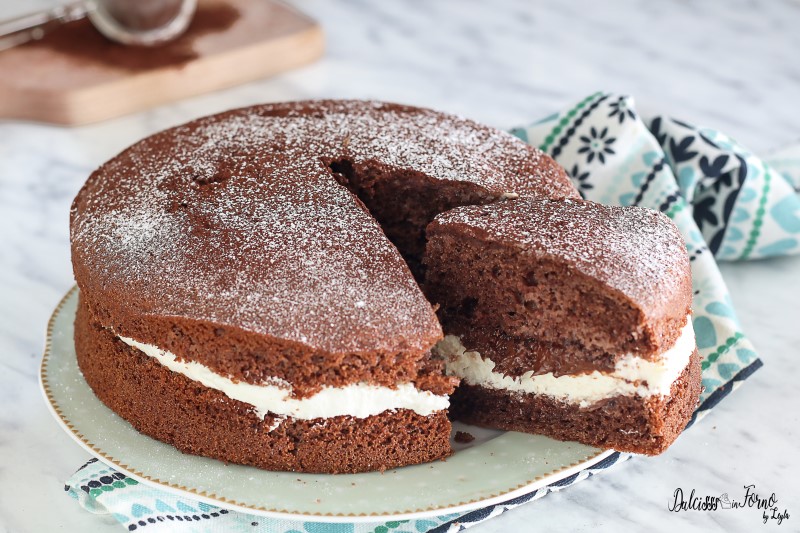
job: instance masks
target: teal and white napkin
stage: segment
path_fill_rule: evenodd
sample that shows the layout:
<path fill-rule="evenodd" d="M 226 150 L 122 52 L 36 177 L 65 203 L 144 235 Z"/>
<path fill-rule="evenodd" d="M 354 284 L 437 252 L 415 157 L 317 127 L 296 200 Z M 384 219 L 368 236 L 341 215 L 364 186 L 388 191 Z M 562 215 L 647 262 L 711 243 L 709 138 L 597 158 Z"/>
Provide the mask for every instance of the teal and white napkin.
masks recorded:
<path fill-rule="evenodd" d="M 693 319 L 702 361 L 704 391 L 693 421 L 699 419 L 762 364 L 740 327 L 716 260 L 749 260 L 800 252 L 800 144 L 761 159 L 722 133 L 662 116 L 641 118 L 631 97 L 597 92 L 562 112 L 527 127 L 514 129 L 513 134 L 552 155 L 567 171 L 585 199 L 607 204 L 640 205 L 667 213 L 683 233 L 691 260 L 694 290 Z M 66 482 L 65 491 L 89 512 L 112 515 L 127 531 L 160 532 L 347 533 L 414 533 L 458 531 L 597 474 L 630 456 L 616 453 L 600 463 L 559 482 L 507 502 L 471 512 L 409 521 L 393 521 L 368 524 L 328 524 L 298 520 L 274 520 L 234 511 L 180 497 L 134 480 L 98 461 L 89 461 Z"/>

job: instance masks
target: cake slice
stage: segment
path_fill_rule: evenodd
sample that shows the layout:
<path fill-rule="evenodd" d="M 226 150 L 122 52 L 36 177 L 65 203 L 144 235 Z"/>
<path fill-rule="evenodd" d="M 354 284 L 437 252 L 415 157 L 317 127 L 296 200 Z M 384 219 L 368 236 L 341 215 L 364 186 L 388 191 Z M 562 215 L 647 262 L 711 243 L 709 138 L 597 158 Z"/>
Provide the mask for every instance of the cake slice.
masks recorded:
<path fill-rule="evenodd" d="M 482 206 L 458 207 L 438 216 L 427 228 L 428 241 L 424 257 L 427 296 L 437 305 L 446 336 L 434 350 L 444 359 L 448 373 L 463 379 L 452 399 L 451 416 L 464 422 L 495 428 L 541 434 L 634 453 L 658 454 L 668 447 L 687 424 L 698 401 L 700 389 L 700 364 L 690 317 L 691 285 L 689 259 L 680 233 L 666 216 L 644 208 L 606 206 L 579 200 L 515 199 Z"/>

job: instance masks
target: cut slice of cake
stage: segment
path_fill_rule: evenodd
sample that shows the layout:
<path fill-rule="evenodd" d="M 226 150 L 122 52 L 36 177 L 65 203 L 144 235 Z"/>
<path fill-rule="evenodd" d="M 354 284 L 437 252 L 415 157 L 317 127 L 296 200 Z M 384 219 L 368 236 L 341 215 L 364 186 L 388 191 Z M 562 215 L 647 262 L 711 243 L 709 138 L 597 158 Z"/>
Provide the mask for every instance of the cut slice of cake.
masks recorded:
<path fill-rule="evenodd" d="M 689 259 L 680 233 L 665 215 L 643 208 L 606 206 L 579 200 L 518 199 L 479 206 L 458 207 L 438 216 L 427 228 L 428 241 L 424 258 L 428 299 L 440 306 L 439 314 L 447 337 L 434 349 L 445 361 L 448 373 L 463 379 L 452 399 L 451 417 L 483 426 L 534 433 L 637 453 L 658 454 L 671 444 L 687 423 L 697 403 L 700 389 L 700 365 L 690 317 L 691 289 Z"/>

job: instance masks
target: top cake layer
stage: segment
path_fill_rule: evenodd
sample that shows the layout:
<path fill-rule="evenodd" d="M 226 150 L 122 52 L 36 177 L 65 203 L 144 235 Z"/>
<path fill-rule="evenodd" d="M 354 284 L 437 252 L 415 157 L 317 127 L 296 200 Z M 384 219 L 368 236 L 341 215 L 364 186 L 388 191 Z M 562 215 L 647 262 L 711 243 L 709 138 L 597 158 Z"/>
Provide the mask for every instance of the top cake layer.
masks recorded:
<path fill-rule="evenodd" d="M 490 205 L 459 207 L 441 215 L 427 228 L 430 241 L 425 259 L 433 269 L 427 286 L 433 302 L 442 304 L 446 322 L 455 333 L 464 334 L 470 328 L 495 328 L 509 335 L 533 339 L 540 342 L 580 346 L 591 366 L 603 364 L 603 353 L 617 357 L 630 352 L 653 358 L 674 344 L 690 313 L 691 283 L 689 260 L 681 234 L 666 216 L 646 208 L 606 206 L 580 200 L 520 199 Z M 445 258 L 461 250 L 465 256 L 455 272 L 451 271 Z"/>
<path fill-rule="evenodd" d="M 552 201 L 531 199 L 521 199 L 488 206 L 471 206 L 454 209 L 439 216 L 433 224 L 456 226 L 466 234 L 516 247 L 528 253 L 562 258 L 578 271 L 598 280 L 617 290 L 650 316 L 670 314 L 676 311 L 685 317 L 691 304 L 691 292 L 685 289 L 689 263 L 682 236 L 669 218 L 658 212 L 646 208 L 610 206 L 579 200 Z"/>
<path fill-rule="evenodd" d="M 415 364 L 441 336 L 440 326 L 400 255 L 362 203 L 334 175 L 330 162 L 346 160 L 391 172 L 411 169 L 441 182 L 458 182 L 481 188 L 488 197 L 499 198 L 508 193 L 562 197 L 576 194 L 565 175 L 551 159 L 505 133 L 463 119 L 427 110 L 373 102 L 320 101 L 268 105 L 237 110 L 198 120 L 149 137 L 127 149 L 94 172 L 76 198 L 70 213 L 73 261 L 77 281 L 96 319 L 115 332 L 207 364 L 215 370 L 252 383 L 275 376 L 296 385 L 314 378 L 331 385 L 362 380 L 391 383 L 415 378 Z"/>

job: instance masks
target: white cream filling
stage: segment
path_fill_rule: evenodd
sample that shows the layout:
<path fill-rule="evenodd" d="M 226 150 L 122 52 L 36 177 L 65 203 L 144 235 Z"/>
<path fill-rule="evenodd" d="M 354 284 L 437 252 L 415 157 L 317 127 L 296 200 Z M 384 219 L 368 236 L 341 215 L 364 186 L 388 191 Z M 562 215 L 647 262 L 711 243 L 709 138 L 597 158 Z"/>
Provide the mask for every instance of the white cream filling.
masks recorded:
<path fill-rule="evenodd" d="M 119 336 L 120 340 L 153 358 L 167 368 L 205 386 L 222 392 L 228 397 L 251 405 L 260 417 L 270 414 L 304 420 L 342 416 L 364 418 L 390 410 L 409 409 L 423 417 L 448 408 L 450 399 L 446 396 L 438 396 L 428 391 L 420 391 L 411 383 L 400 384 L 395 388 L 363 383 L 353 384 L 340 387 L 326 387 L 312 396 L 300 399 L 292 398 L 291 384 L 276 378 L 259 385 L 243 382 L 238 382 L 217 373 L 197 362 L 177 360 L 176 355 L 152 345 L 139 342 L 133 339 Z"/>
<path fill-rule="evenodd" d="M 581 374 L 555 376 L 551 373 L 535 375 L 529 371 L 516 378 L 494 371 L 495 363 L 475 351 L 467 351 L 458 336 L 447 335 L 433 350 L 445 359 L 447 374 L 459 377 L 467 384 L 522 393 L 546 395 L 570 403 L 577 403 L 581 407 L 586 407 L 598 401 L 609 397 L 638 395 L 644 397 L 656 395 L 668 395 L 672 384 L 687 366 L 696 346 L 691 317 L 689 316 L 679 338 L 672 347 L 663 353 L 656 360 L 651 361 L 629 354 L 619 359 L 613 372 L 603 373 L 597 371 Z"/>

